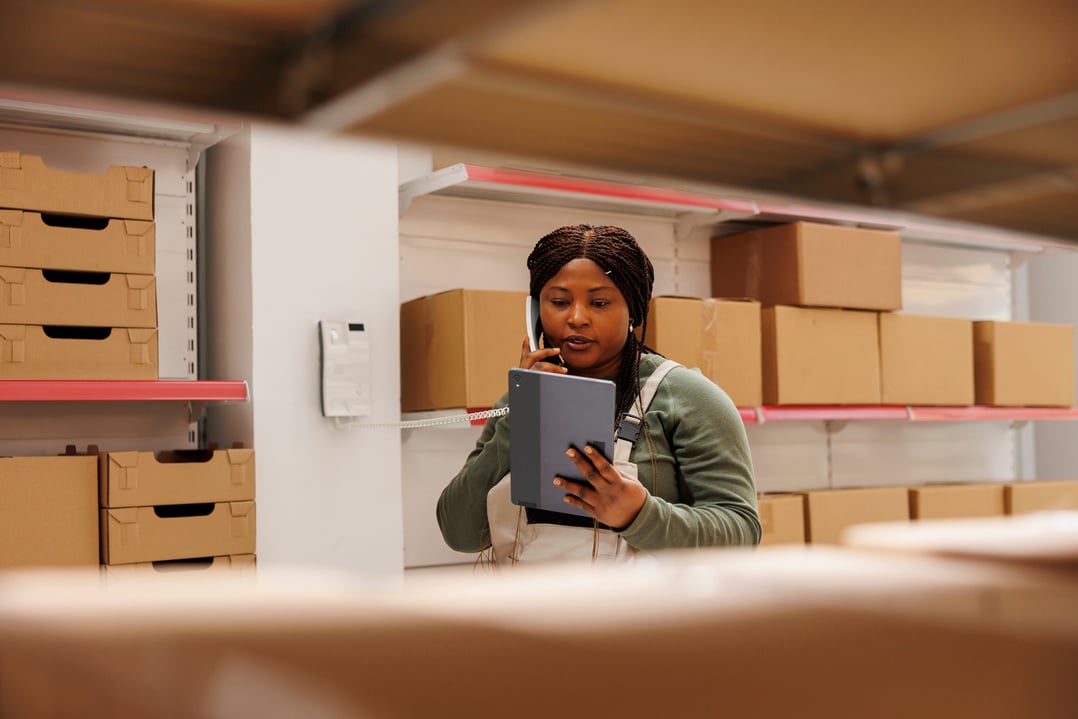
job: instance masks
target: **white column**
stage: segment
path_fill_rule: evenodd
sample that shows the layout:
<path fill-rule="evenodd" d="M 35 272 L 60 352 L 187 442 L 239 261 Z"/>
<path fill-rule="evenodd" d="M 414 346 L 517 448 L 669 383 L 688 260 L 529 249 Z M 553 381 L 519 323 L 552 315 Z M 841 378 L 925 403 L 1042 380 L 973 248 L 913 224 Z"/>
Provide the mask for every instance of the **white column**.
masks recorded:
<path fill-rule="evenodd" d="M 255 125 L 210 151 L 207 173 L 207 241 L 205 250 L 207 378 L 250 380 L 251 404 L 210 408 L 207 425 L 209 439 L 224 445 L 238 438 L 256 449 L 257 541 L 260 566 L 287 565 L 327 566 L 378 576 L 403 576 L 400 438 L 399 430 L 340 429 L 321 415 L 318 320 L 333 319 L 364 323 L 371 342 L 372 381 L 372 421 L 396 421 L 399 417 L 399 388 L 397 154 L 396 145 L 304 133 L 293 129 Z"/>

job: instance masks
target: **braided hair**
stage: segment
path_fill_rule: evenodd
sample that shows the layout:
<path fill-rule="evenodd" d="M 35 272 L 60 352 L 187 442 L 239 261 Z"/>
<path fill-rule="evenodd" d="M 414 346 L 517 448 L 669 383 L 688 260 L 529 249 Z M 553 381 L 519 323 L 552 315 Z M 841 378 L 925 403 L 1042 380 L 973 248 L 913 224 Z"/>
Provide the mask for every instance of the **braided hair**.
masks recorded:
<path fill-rule="evenodd" d="M 632 235 L 624 229 L 614 226 L 595 226 L 583 224 L 562 227 L 547 234 L 538 241 L 527 259 L 527 266 L 530 272 L 530 295 L 537 300 L 545 284 L 573 259 L 585 258 L 593 261 L 609 276 L 626 301 L 633 326 L 639 329 L 641 337 L 646 335 L 649 305 L 654 282 L 654 269 L 652 263 Z M 617 398 L 616 419 L 629 411 L 640 391 L 639 370 L 640 357 L 644 353 L 655 353 L 638 339 L 636 332 L 631 331 L 624 347 L 616 383 Z"/>

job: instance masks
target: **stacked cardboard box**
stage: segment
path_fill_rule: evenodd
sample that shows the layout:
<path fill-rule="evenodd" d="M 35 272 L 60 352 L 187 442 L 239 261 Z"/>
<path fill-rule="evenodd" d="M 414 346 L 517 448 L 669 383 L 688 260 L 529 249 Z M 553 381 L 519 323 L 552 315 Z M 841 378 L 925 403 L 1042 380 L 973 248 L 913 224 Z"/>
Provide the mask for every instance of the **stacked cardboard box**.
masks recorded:
<path fill-rule="evenodd" d="M 0 151 L 0 379 L 158 379 L 157 319 L 153 211 L 153 170 L 136 167 L 112 167 L 102 176 L 49 169 L 40 157 Z"/>
<path fill-rule="evenodd" d="M 754 300 L 660 296 L 651 300 L 645 343 L 659 353 L 688 367 L 696 368 L 723 389 L 735 404 L 742 407 L 759 406 L 762 400 L 760 303 Z"/>
<path fill-rule="evenodd" d="M 101 563 L 108 566 L 140 564 L 147 568 L 162 562 L 198 560 L 214 565 L 242 566 L 251 564 L 255 550 L 255 458 L 252 449 L 235 448 L 226 450 L 180 450 L 168 452 L 108 452 L 99 454 L 100 541 Z"/>
<path fill-rule="evenodd" d="M 58 566 L 94 566 L 98 564 L 98 541 L 97 474 L 95 456 L 64 456 L 0 457 L 0 568 Z"/>
<path fill-rule="evenodd" d="M 816 543 L 836 544 L 850 526 L 869 523 L 984 518 L 1044 512 L 1078 510 L 1078 480 L 1042 480 L 1038 481 L 941 483 L 911 486 L 824 490 L 758 495 L 758 504 L 763 534 L 761 545 Z"/>
<path fill-rule="evenodd" d="M 525 335 L 525 302 L 528 292 L 456 289 L 407 301 L 400 306 L 401 402 L 403 411 L 416 411 L 467 408 L 489 408 L 508 390 L 508 370 L 518 366 L 521 344 Z"/>
<path fill-rule="evenodd" d="M 1041 323 L 976 321 L 970 319 L 901 314 L 901 240 L 897 232 L 796 222 L 711 239 L 712 294 L 750 297 L 762 302 L 763 400 L 765 404 L 833 404 L 1067 406 L 1074 404 L 1074 327 Z"/>
<path fill-rule="evenodd" d="M 798 222 L 713 238 L 711 248 L 712 295 L 749 297 L 761 301 L 763 388 L 764 404 L 878 404 L 880 400 L 880 354 L 877 312 L 901 309 L 901 243 L 896 232 Z"/>

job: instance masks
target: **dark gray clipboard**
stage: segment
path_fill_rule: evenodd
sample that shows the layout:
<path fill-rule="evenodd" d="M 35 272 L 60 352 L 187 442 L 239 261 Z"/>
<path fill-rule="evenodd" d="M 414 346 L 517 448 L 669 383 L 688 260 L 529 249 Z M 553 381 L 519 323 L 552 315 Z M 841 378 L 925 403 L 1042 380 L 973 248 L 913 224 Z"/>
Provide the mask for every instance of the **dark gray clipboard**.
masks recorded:
<path fill-rule="evenodd" d="M 511 501 L 516 505 L 581 516 L 589 515 L 564 501 L 565 491 L 552 484 L 556 475 L 583 482 L 583 476 L 565 453 L 571 445 L 581 450 L 588 444 L 596 445 L 609 460 L 614 449 L 615 386 L 613 381 L 513 368 L 508 375 L 511 428 L 510 451 Z"/>

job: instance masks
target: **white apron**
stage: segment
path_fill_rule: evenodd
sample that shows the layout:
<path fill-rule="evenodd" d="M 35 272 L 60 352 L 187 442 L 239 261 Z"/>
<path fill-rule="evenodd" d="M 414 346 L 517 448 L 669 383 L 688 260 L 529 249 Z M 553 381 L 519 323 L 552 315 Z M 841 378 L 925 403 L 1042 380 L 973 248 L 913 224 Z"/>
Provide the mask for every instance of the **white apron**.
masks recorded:
<path fill-rule="evenodd" d="M 514 565 L 521 562 L 539 562 L 589 558 L 593 561 L 607 563 L 632 561 L 639 552 L 628 545 L 617 532 L 607 529 L 546 524 L 528 524 L 524 507 L 513 504 L 511 498 L 510 476 L 506 474 L 487 494 L 487 513 L 491 538 L 491 560 L 498 566 Z M 642 419 L 661 382 L 670 370 L 680 365 L 672 360 L 666 360 L 652 374 L 644 384 L 632 412 Z M 613 464 L 624 476 L 637 478 L 637 466 L 628 460 L 634 444 L 619 438 L 615 444 Z"/>

